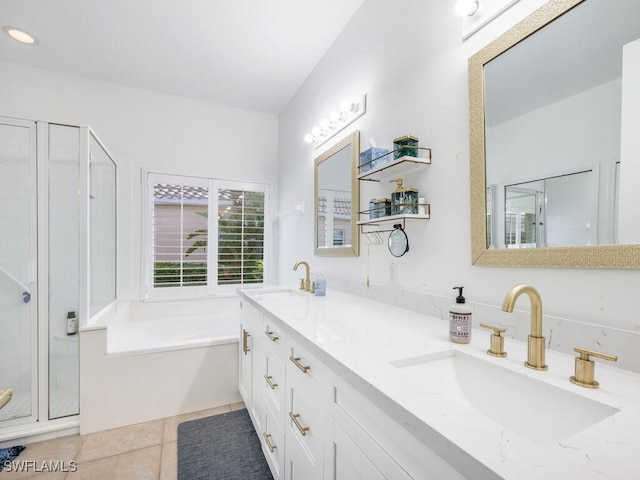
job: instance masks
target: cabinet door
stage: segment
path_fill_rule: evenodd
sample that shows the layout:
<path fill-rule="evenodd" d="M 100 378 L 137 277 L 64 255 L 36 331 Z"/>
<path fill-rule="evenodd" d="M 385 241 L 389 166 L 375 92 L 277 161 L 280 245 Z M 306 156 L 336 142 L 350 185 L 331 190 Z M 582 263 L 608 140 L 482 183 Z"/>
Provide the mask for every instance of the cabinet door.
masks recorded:
<path fill-rule="evenodd" d="M 239 371 L 239 387 L 240 393 L 248 409 L 252 407 L 253 403 L 252 399 L 253 395 L 252 382 L 253 384 L 253 335 L 250 323 L 243 320 L 240 326 Z"/>
<path fill-rule="evenodd" d="M 333 433 L 329 451 L 325 452 L 325 459 L 324 480 L 384 480 L 385 478 L 375 467 L 350 438 L 334 423 L 333 426 Z"/>
<path fill-rule="evenodd" d="M 262 449 L 270 468 L 272 474 L 275 480 L 284 479 L 285 440 L 281 422 L 278 421 L 269 404 L 265 402 L 263 429 L 261 433 Z"/>
<path fill-rule="evenodd" d="M 289 432 L 285 432 L 285 476 L 286 480 L 318 480 L 322 478 L 322 465 L 315 462 L 309 455 L 308 451 L 306 451 L 296 437 Z"/>

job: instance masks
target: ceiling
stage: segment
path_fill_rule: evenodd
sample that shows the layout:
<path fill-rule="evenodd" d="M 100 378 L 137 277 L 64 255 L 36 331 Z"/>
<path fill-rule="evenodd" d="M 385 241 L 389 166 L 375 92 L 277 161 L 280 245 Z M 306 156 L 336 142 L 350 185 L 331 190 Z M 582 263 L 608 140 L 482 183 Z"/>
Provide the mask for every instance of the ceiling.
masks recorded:
<path fill-rule="evenodd" d="M 37 46 L 22 45 L 0 32 L 0 60 L 160 92 L 275 114 L 284 108 L 364 0 L 54 0 L 0 0 L 0 26 L 9 25 L 22 28 L 40 39 Z"/>

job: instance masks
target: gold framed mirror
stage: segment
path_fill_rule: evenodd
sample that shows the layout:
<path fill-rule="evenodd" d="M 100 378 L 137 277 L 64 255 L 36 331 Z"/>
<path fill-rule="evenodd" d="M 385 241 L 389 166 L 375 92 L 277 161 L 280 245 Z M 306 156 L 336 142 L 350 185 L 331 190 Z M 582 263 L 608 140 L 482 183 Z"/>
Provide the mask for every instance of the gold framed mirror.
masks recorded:
<path fill-rule="evenodd" d="M 640 147 L 632 151 L 624 145 L 640 115 L 627 106 L 640 94 L 636 85 L 640 69 L 640 3 L 634 0 L 551 0 L 469 59 L 472 253 L 472 264 L 490 266 L 609 268 L 640 268 L 640 222 L 637 181 L 640 177 Z M 551 209 L 552 190 L 572 199 L 569 207 Z M 603 107 L 578 103 L 596 95 L 600 98 L 609 97 L 613 101 Z M 566 216 L 568 211 L 581 213 L 575 218 Z M 552 165 L 548 171 L 541 171 L 544 164 Z"/>
<path fill-rule="evenodd" d="M 357 176 L 360 148 L 360 132 L 356 131 L 338 142 L 315 159 L 314 184 L 314 210 L 315 214 L 314 231 L 314 249 L 315 255 L 324 256 L 359 256 L 359 230 L 357 225 L 359 204 L 359 185 Z"/>

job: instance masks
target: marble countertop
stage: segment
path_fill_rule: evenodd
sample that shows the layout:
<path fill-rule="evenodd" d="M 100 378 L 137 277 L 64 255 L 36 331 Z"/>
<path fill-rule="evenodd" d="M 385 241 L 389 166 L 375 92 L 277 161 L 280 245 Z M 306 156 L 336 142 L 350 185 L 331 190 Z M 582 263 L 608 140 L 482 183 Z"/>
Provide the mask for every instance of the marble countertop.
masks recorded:
<path fill-rule="evenodd" d="M 541 478 L 636 479 L 640 474 L 640 375 L 611 367 L 596 359 L 595 377 L 601 388 L 591 389 L 576 386 L 568 380 L 574 373 L 574 356 L 546 350 L 547 371 L 536 371 L 523 366 L 527 355 L 527 344 L 509 339 L 505 340 L 506 359 L 486 355 L 491 331 L 473 328 L 471 342 L 465 345 L 451 343 L 448 338 L 448 322 L 357 296 L 330 290 L 324 298 L 294 290 L 271 288 L 266 289 L 240 289 L 238 293 L 257 307 L 280 319 L 297 341 L 301 341 L 335 372 L 353 385 L 418 438 L 436 451 L 446 461 L 471 478 L 537 479 Z M 515 372 L 517 377 L 536 385 L 546 392 L 576 400 L 576 410 L 585 402 L 597 402 L 614 414 L 577 431 L 566 430 L 558 439 L 520 434 L 474 409 L 459 403 L 433 389 L 429 378 L 417 376 L 410 369 L 398 368 L 393 364 L 406 364 L 429 354 L 452 354 L 451 350 L 489 367 L 486 371 Z M 521 413 L 525 422 L 561 424 L 564 420 L 561 408 L 556 414 L 553 402 L 540 410 L 523 406 Z M 503 399 L 517 401 L 516 384 L 505 381 Z M 489 323 L 492 319 L 475 319 Z"/>

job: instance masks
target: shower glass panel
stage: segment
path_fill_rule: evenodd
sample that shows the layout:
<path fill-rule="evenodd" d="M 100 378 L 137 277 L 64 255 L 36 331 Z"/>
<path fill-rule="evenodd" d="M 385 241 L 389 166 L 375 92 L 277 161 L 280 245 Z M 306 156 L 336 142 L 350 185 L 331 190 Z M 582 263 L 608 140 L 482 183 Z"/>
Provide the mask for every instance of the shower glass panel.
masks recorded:
<path fill-rule="evenodd" d="M 79 299 L 79 193 L 80 129 L 76 127 L 50 124 L 49 129 L 49 317 L 49 419 L 79 414 L 78 361 L 78 343 L 77 322 Z"/>
<path fill-rule="evenodd" d="M 0 409 L 0 423 L 4 425 L 28 422 L 37 418 L 37 334 L 37 306 L 35 276 L 35 268 L 37 243 L 35 220 L 36 123 L 0 118 L 0 390 L 13 390 L 13 398 Z"/>
<path fill-rule="evenodd" d="M 89 177 L 90 185 L 89 200 L 90 204 L 89 213 L 90 232 L 89 249 L 90 290 L 89 299 L 89 316 L 94 315 L 114 301 L 116 297 L 116 164 L 99 141 L 90 133 L 89 145 L 90 149 Z"/>

